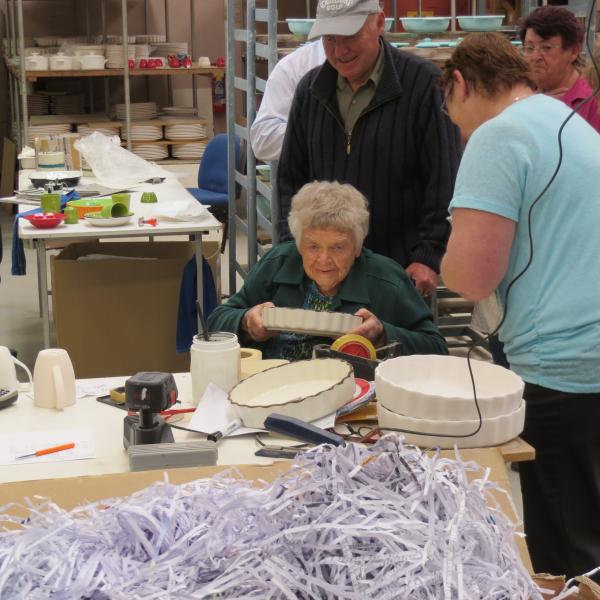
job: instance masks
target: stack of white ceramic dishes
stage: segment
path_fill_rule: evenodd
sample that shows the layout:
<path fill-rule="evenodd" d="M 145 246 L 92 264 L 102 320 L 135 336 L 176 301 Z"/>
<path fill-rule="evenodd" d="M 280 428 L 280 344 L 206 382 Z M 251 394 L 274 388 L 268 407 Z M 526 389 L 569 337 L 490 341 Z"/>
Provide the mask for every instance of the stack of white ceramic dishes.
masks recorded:
<path fill-rule="evenodd" d="M 174 158 L 181 159 L 201 159 L 204 153 L 206 145 L 204 142 L 198 142 L 196 143 L 192 143 L 173 145 L 172 148 L 172 154 Z"/>
<path fill-rule="evenodd" d="M 148 57 L 150 54 L 150 46 L 147 44 L 136 43 L 134 47 L 135 49 L 135 58 L 137 59 L 145 57 Z"/>
<path fill-rule="evenodd" d="M 161 43 L 166 41 L 166 35 L 162 34 L 143 34 L 141 35 L 136 35 L 136 43 L 141 44 L 146 44 Z"/>
<path fill-rule="evenodd" d="M 30 145 L 33 143 L 36 137 L 45 137 L 53 135 L 59 135 L 71 132 L 71 124 L 56 124 L 54 125 L 30 125 L 28 131 Z"/>
<path fill-rule="evenodd" d="M 141 144 L 136 144 L 132 146 L 132 151 L 137 155 L 146 160 L 153 161 L 160 160 L 168 158 L 168 150 L 167 146 L 163 145 Z"/>
<path fill-rule="evenodd" d="M 163 42 L 161 43 L 152 43 L 152 56 L 164 56 L 175 55 L 180 53 L 187 54 L 188 52 L 188 42 Z"/>
<path fill-rule="evenodd" d="M 143 103 L 130 103 L 130 115 L 132 120 L 147 120 L 156 118 L 158 114 L 156 102 L 147 102 Z M 115 107 L 116 118 L 119 120 L 125 120 L 126 116 L 126 104 L 117 104 Z"/>
<path fill-rule="evenodd" d="M 198 109 L 193 107 L 161 107 L 161 112 L 168 116 L 179 116 L 179 117 L 183 116 L 187 117 L 188 116 L 194 116 L 198 114 Z"/>
<path fill-rule="evenodd" d="M 48 97 L 43 95 L 37 94 L 27 95 L 28 111 L 29 115 L 36 116 L 49 114 L 49 101 Z"/>
<path fill-rule="evenodd" d="M 124 68 L 123 47 L 121 44 L 107 44 L 105 48 L 107 63 L 107 68 Z M 127 47 L 128 53 L 128 59 L 133 60 L 135 59 L 135 46 L 133 45 Z"/>
<path fill-rule="evenodd" d="M 84 96 L 81 94 L 71 94 L 69 95 L 61 95 L 51 96 L 50 101 L 50 113 L 53 114 L 60 115 L 79 114 L 84 113 Z"/>
<path fill-rule="evenodd" d="M 150 141 L 159 140 L 163 138 L 162 126 L 152 125 L 131 125 L 131 137 L 132 141 Z M 126 127 L 122 127 L 122 138 L 127 141 L 127 131 Z"/>
<path fill-rule="evenodd" d="M 206 137 L 206 126 L 201 123 L 180 123 L 182 124 L 166 125 L 165 128 L 165 138 L 169 140 L 198 140 Z"/>
<path fill-rule="evenodd" d="M 522 398 L 524 384 L 520 377 L 511 371 L 490 363 L 474 359 L 470 360 L 475 386 L 478 406 L 481 413 L 481 428 L 466 357 L 427 355 L 415 355 L 394 358 L 381 363 L 375 371 L 375 382 L 379 427 L 383 429 L 401 430 L 406 442 L 420 446 L 450 448 L 455 445 L 462 448 L 470 448 L 500 445 L 518 436 L 524 429 L 525 404 Z"/>
<path fill-rule="evenodd" d="M 82 135 L 88 135 L 94 132 L 98 132 L 110 137 L 111 136 L 120 136 L 120 127 L 108 124 L 101 126 L 95 126 L 91 127 L 86 124 L 79 124 L 77 127 L 77 131 Z"/>

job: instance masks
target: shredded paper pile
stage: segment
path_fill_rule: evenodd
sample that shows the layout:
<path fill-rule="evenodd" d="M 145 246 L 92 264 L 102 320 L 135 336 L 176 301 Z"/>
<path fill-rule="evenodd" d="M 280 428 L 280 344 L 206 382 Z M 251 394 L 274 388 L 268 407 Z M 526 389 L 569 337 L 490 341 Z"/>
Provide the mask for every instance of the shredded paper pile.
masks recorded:
<path fill-rule="evenodd" d="M 514 541 L 514 527 L 495 504 L 490 491 L 498 487 L 484 476 L 469 482 L 467 472 L 483 472 L 477 464 L 427 455 L 389 435 L 370 448 L 352 444 L 342 447 L 321 446 L 298 457 L 290 470 L 270 484 L 245 481 L 234 472 L 181 485 L 161 482 L 126 498 L 100 502 L 66 512 L 48 500 L 34 510 L 22 529 L 0 532 L 0 598 L 105 599 L 162 598 L 365 599 L 542 599 L 542 595 L 521 563 Z"/>

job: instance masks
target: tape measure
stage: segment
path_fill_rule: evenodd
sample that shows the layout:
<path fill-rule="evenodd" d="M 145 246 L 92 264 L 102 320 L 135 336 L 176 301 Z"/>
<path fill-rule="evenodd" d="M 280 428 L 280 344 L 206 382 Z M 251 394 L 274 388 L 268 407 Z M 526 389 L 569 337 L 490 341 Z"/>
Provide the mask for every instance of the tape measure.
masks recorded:
<path fill-rule="evenodd" d="M 376 350 L 371 341 L 364 337 L 356 334 L 346 334 L 335 340 L 331 345 L 331 349 L 340 352 L 372 360 L 376 360 Z"/>

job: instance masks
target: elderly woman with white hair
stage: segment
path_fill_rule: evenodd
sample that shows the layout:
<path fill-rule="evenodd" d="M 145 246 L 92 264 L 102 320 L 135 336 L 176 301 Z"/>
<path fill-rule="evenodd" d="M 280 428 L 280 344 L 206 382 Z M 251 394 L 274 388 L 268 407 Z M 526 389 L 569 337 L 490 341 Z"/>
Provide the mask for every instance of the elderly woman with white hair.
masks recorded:
<path fill-rule="evenodd" d="M 369 227 L 369 213 L 366 198 L 351 185 L 334 182 L 313 182 L 303 186 L 293 198 L 288 221 L 294 240 L 275 246 L 249 272 L 242 289 L 213 311 L 208 322 L 209 329 L 236 332 L 244 344 L 261 349 L 265 358 L 281 358 L 296 360 L 310 357 L 314 344 L 332 342 L 326 338 L 267 330 L 263 325 L 262 313 L 265 307 L 284 307 L 350 313 L 362 318 L 362 324 L 350 332 L 368 338 L 376 347 L 395 341 L 403 343 L 405 354 L 447 354 L 446 343 L 433 322 L 431 313 L 403 269 L 397 262 L 362 247 Z"/>

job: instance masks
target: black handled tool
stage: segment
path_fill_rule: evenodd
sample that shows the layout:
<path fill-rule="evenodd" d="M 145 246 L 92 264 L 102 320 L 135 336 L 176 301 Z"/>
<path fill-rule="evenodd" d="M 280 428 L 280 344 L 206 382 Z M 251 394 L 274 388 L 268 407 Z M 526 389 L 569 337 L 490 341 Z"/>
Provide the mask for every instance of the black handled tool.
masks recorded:
<path fill-rule="evenodd" d="M 343 444 L 344 440 L 341 436 L 335 434 L 296 418 L 274 413 L 267 417 L 264 423 L 264 427 L 269 431 L 279 433 L 313 444 L 321 444 L 325 443 L 337 446 Z"/>

